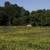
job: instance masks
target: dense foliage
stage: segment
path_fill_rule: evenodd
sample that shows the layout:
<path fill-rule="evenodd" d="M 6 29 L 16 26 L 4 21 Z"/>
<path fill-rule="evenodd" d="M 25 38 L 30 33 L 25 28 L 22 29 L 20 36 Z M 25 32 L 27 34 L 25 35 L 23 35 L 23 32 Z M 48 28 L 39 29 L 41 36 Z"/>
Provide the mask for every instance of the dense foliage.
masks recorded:
<path fill-rule="evenodd" d="M 6 1 L 4 7 L 1 7 L 0 5 L 0 25 L 14 25 L 12 26 L 16 25 L 15 26 L 19 25 L 24 26 L 28 24 L 31 24 L 33 26 L 50 26 L 50 10 L 49 9 L 47 10 L 43 9 L 42 11 L 41 9 L 36 11 L 29 12 L 29 11 L 24 9 L 24 8 L 19 6 L 16 4 L 11 4 L 11 3 L 7 1 L 7 3 Z"/>

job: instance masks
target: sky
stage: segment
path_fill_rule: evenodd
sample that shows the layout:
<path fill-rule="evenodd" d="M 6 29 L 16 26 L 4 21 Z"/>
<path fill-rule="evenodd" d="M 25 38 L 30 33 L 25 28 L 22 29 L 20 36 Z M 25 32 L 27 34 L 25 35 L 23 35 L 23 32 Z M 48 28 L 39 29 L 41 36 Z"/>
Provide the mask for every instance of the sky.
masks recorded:
<path fill-rule="evenodd" d="M 23 7 L 27 10 L 32 11 L 32 10 L 45 9 L 50 9 L 50 0 L 0 0 L 0 6 L 3 6 L 5 2 L 5 1 L 9 1 L 13 4 L 17 4 L 22 7 Z"/>

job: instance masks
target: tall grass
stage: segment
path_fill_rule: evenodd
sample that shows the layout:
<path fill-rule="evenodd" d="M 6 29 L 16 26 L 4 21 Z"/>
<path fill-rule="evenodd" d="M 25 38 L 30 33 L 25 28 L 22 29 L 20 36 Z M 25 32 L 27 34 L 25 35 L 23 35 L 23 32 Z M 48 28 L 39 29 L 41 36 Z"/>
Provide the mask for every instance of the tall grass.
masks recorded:
<path fill-rule="evenodd" d="M 21 26 L 17 26 L 19 27 L 13 26 L 14 27 L 10 26 L 6 27 L 7 26 L 0 26 L 0 50 L 50 50 L 50 27 L 31 27 Z"/>

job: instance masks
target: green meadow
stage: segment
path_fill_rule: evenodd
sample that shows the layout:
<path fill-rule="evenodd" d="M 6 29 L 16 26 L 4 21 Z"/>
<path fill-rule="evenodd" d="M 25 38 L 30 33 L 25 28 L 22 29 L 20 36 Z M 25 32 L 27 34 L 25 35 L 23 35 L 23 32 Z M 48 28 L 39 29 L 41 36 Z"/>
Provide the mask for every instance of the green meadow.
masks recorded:
<path fill-rule="evenodd" d="M 50 50 L 50 27 L 34 27 L 20 26 L 0 26 L 0 50 Z"/>

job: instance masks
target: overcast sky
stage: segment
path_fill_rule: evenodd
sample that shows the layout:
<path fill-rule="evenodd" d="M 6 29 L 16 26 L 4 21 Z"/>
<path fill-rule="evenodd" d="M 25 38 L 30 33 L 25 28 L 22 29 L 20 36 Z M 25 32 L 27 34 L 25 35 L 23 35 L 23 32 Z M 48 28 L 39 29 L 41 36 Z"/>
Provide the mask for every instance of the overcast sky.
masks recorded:
<path fill-rule="evenodd" d="M 2 5 L 3 6 L 5 1 L 9 1 L 13 4 L 19 4 L 17 5 L 22 6 L 26 9 L 30 11 L 40 9 L 45 9 L 43 8 L 48 9 L 50 9 L 50 0 L 0 0 L 0 7 Z"/>

